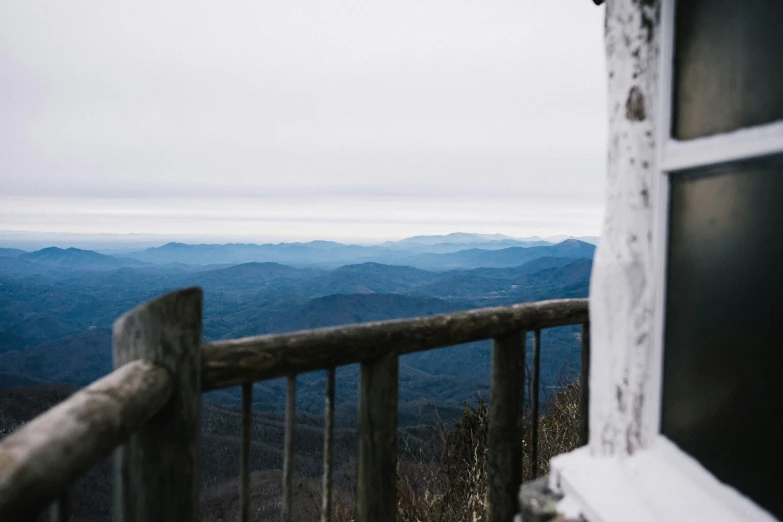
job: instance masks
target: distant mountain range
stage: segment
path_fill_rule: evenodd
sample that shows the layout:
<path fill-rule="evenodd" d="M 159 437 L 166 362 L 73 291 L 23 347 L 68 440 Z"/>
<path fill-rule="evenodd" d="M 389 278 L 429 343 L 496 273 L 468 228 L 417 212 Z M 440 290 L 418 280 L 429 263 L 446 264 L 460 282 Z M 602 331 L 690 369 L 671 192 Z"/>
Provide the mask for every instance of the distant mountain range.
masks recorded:
<path fill-rule="evenodd" d="M 445 254 L 421 254 L 411 258 L 411 265 L 433 269 L 473 268 L 478 267 L 492 268 L 497 267 L 509 267 L 518 266 L 540 257 L 593 258 L 595 246 L 575 239 L 570 239 L 556 245 L 526 247 L 513 247 L 497 250 L 471 249 Z"/>
<path fill-rule="evenodd" d="M 568 239 L 577 239 L 587 243 L 596 244 L 600 238 L 596 236 L 585 236 L 581 237 L 567 236 L 554 236 L 546 238 L 542 238 L 537 236 L 522 238 L 516 238 L 501 234 L 481 234 L 457 232 L 445 235 L 415 236 L 403 239 L 396 242 L 387 242 L 382 244 L 387 246 L 396 245 L 422 245 L 455 244 L 514 243 L 523 243 L 532 246 L 542 246 L 545 244 L 550 244 L 559 243 Z"/>
<path fill-rule="evenodd" d="M 33 252 L 24 252 L 13 249 L 3 249 L 0 253 L 0 272 L 11 272 L 19 274 L 35 274 L 55 270 L 111 270 L 126 266 L 142 266 L 146 264 L 135 259 L 118 257 L 101 254 L 93 251 L 74 248 L 63 249 L 55 247 L 49 247 Z M 8 250 L 14 251 L 7 255 L 3 253 Z"/>
<path fill-rule="evenodd" d="M 21 232 L 15 232 L 0 230 L 0 245 L 13 248 L 0 248 L 0 256 L 18 255 L 48 246 L 66 246 L 91 250 L 110 255 L 125 255 L 131 252 L 138 252 L 145 248 L 156 247 L 173 241 L 185 244 L 222 244 L 212 239 L 199 241 L 179 239 L 165 239 L 165 237 L 146 234 L 64 234 Z M 427 246 L 426 251 L 445 253 L 446 249 L 460 250 L 468 247 L 494 249 L 512 246 L 542 246 L 559 243 L 567 239 L 575 239 L 596 245 L 600 238 L 596 236 L 576 236 L 564 235 L 541 237 L 537 236 L 525 237 L 513 237 L 501 234 L 482 234 L 459 232 L 449 234 L 426 236 L 414 236 L 395 241 L 388 241 L 377 244 L 363 244 L 367 246 L 395 250 L 401 249 L 413 251 Z M 317 240 L 304 243 L 281 243 L 277 245 L 303 245 L 317 249 L 327 249 L 337 246 L 358 246 L 353 244 L 338 243 L 334 241 Z"/>
<path fill-rule="evenodd" d="M 154 265 L 165 265 L 171 269 L 200 270 L 204 267 L 230 266 L 247 263 L 276 263 L 301 267 L 328 269 L 359 262 L 371 262 L 389 265 L 402 265 L 437 271 L 461 268 L 515 267 L 540 257 L 592 258 L 596 246 L 576 239 L 569 239 L 557 244 L 542 242 L 521 243 L 515 240 L 511 242 L 504 240 L 497 241 L 488 248 L 486 243 L 410 243 L 417 246 L 413 249 L 350 245 L 321 241 L 307 243 L 255 244 L 192 245 L 180 243 L 172 243 L 119 257 L 82 249 L 49 247 L 33 252 L 24 252 L 8 249 L 9 255 L 0 255 L 0 273 L 20 275 L 55 274 L 59 271 L 105 271 L 125 267 L 142 267 Z"/>
<path fill-rule="evenodd" d="M 47 248 L 34 252 L 0 250 L 0 389 L 22 385 L 65 383 L 82 386 L 111 371 L 111 325 L 118 316 L 140 303 L 181 287 L 201 286 L 205 291 L 203 337 L 205 341 L 361 322 L 418 316 L 545 299 L 587 296 L 594 245 L 572 238 L 556 244 L 530 242 L 524 247 L 514 238 L 453 234 L 448 236 L 409 238 L 411 247 L 357 246 L 324 241 L 270 245 L 191 245 L 172 243 L 124 257 L 112 256 L 75 248 Z M 488 392 L 490 341 L 404 356 L 401 360 L 400 413 L 414 425 L 424 403 L 428 415 L 458 415 L 462 404 Z M 579 367 L 579 327 L 567 327 L 543 331 L 542 387 L 558 384 L 562 372 L 571 377 Z M 358 371 L 354 366 L 338 370 L 337 407 L 346 426 L 354 422 Z M 298 409 L 317 414 L 322 410 L 323 375 L 318 372 L 299 376 Z M 270 381 L 257 384 L 256 408 L 277 411 L 283 407 L 284 382 Z M 239 404 L 238 390 L 231 389 L 210 393 L 206 399 L 228 405 Z"/>
<path fill-rule="evenodd" d="M 377 245 L 353 245 L 327 241 L 314 241 L 303 243 L 258 244 L 250 243 L 204 244 L 169 243 L 119 256 L 102 254 L 89 250 L 51 247 L 32 252 L 11 248 L 0 248 L 0 270 L 31 275 L 50 269 L 71 268 L 90 270 L 112 269 L 122 266 L 141 266 L 145 263 L 191 266 L 230 265 L 251 262 L 274 262 L 297 266 L 314 266 L 330 268 L 361 261 L 413 266 L 437 270 L 438 258 L 416 257 L 422 254 L 452 254 L 472 249 L 491 251 L 513 248 L 547 247 L 573 239 L 593 245 L 597 243 L 598 237 L 573 238 L 564 236 L 544 239 L 539 237 L 515 238 L 498 234 L 458 233 L 437 236 L 416 236 L 393 242 L 387 242 Z M 512 260 L 501 263 L 504 267 L 509 261 L 512 265 L 524 262 L 523 258 L 514 258 L 511 253 Z M 449 263 L 449 267 L 464 266 L 464 262 Z"/>
<path fill-rule="evenodd" d="M 490 244 L 484 243 L 411 243 L 413 248 L 378 246 L 365 246 L 316 243 L 296 243 L 272 245 L 238 244 L 214 245 L 189 245 L 178 243 L 172 243 L 127 255 L 132 259 L 159 264 L 182 263 L 191 265 L 234 264 L 255 261 L 274 262 L 298 266 L 308 266 L 329 268 L 361 261 L 411 266 L 433 270 L 441 270 L 453 268 L 497 267 L 516 266 L 538 257 L 560 257 L 589 258 L 593 256 L 594 245 L 574 239 L 570 239 L 556 245 L 543 242 L 530 243 L 501 241 Z"/>
<path fill-rule="evenodd" d="M 13 257 L 19 256 L 26 253 L 26 251 L 14 248 L 0 248 L 0 257 L 6 257 L 4 256 Z"/>

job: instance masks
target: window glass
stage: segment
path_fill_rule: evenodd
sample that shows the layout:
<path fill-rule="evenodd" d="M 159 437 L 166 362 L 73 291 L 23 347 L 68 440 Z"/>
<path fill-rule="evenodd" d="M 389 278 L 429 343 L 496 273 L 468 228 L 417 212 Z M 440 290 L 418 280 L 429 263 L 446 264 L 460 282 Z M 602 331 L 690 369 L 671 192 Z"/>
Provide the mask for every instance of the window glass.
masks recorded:
<path fill-rule="evenodd" d="M 678 139 L 689 139 L 771 122 L 783 119 L 783 0 L 678 0 L 676 4 L 674 82 L 673 136 Z"/>
<path fill-rule="evenodd" d="M 701 463 L 718 478 L 731 485 L 783 520 L 783 497 L 780 478 L 783 467 L 783 294 L 783 161 L 771 160 L 727 167 L 709 172 L 679 173 L 671 176 L 669 259 L 668 268 L 662 416 L 662 433 Z"/>

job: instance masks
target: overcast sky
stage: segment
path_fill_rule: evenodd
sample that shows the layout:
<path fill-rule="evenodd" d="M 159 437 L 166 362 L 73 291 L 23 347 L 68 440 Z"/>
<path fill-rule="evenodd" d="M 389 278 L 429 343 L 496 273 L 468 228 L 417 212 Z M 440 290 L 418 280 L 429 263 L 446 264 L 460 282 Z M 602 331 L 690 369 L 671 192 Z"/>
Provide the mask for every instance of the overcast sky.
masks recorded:
<path fill-rule="evenodd" d="M 606 127 L 603 10 L 588 0 L 409 0 L 129 1 L 0 1 L 0 231 L 131 233 L 255 240 L 336 239 L 362 242 L 457 231 L 497 232 L 515 236 L 600 233 L 604 192 Z"/>

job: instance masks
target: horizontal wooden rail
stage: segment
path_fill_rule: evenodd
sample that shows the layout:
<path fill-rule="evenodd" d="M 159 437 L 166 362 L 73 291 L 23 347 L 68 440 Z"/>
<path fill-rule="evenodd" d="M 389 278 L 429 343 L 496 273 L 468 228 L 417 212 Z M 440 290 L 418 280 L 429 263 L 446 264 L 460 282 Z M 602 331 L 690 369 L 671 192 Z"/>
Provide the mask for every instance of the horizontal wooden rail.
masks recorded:
<path fill-rule="evenodd" d="M 588 299 L 561 299 L 405 319 L 366 323 L 213 342 L 203 345 L 203 360 L 202 391 L 208 391 L 237 385 L 247 382 L 273 378 L 376 359 L 393 351 L 403 354 L 504 336 L 519 330 L 534 330 L 586 322 L 588 318 Z"/>
<path fill-rule="evenodd" d="M 120 368 L 75 394 L 30 422 L 0 442 L 0 520 L 22 520 L 33 516 L 93 465 L 106 456 L 160 410 L 172 394 L 173 380 L 166 369 L 144 361 L 134 361 Z"/>

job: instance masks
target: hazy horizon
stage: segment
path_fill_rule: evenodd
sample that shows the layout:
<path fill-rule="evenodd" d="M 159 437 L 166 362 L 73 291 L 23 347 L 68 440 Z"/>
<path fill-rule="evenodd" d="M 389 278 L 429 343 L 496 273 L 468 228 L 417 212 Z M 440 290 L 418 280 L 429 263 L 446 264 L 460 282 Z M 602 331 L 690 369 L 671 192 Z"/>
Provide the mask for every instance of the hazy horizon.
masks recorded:
<path fill-rule="evenodd" d="M 42 0 L 0 4 L 0 223 L 0 230 L 38 234 L 151 234 L 168 237 L 232 237 L 255 241 L 300 241 L 324 239 L 362 243 L 453 231 L 502 233 L 512 236 L 599 235 L 602 222 L 606 164 L 606 107 L 602 9 L 589 2 L 426 0 L 367 5 L 343 0 L 308 4 L 153 2 L 145 1 L 122 5 Z"/>
<path fill-rule="evenodd" d="M 161 246 L 171 243 L 223 245 L 228 244 L 257 244 L 306 243 L 312 241 L 331 241 L 350 245 L 377 246 L 387 242 L 394 242 L 417 236 L 442 236 L 466 232 L 456 230 L 440 234 L 417 234 L 410 236 L 370 241 L 354 241 L 326 238 L 304 239 L 300 241 L 281 241 L 249 238 L 245 236 L 217 236 L 136 234 L 90 234 L 66 233 L 23 232 L 0 230 L 0 248 L 13 248 L 32 251 L 49 247 L 68 248 L 72 247 L 106 253 L 131 252 Z M 592 239 L 599 236 L 578 236 L 570 234 L 549 236 L 527 236 L 521 237 L 505 236 L 513 240 L 541 240 L 556 243 L 568 238 L 587 238 Z M 479 235 L 495 235 L 495 232 L 478 232 Z M 471 243 L 465 243 L 468 249 Z"/>

